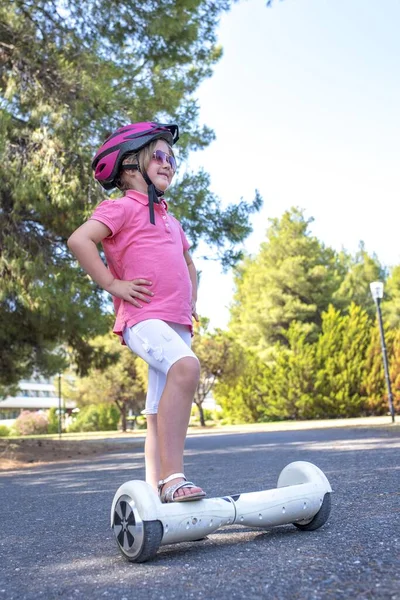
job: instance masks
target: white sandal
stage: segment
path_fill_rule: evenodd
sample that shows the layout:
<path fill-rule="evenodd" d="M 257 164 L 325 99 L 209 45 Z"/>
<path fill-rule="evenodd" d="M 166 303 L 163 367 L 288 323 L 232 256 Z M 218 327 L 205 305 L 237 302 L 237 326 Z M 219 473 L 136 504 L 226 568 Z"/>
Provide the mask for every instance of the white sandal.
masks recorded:
<path fill-rule="evenodd" d="M 189 501 L 198 500 L 205 497 L 206 493 L 203 491 L 188 495 L 179 496 L 175 499 L 174 496 L 175 492 L 183 488 L 191 488 L 198 487 L 191 482 L 187 481 L 185 475 L 182 473 L 174 473 L 166 478 L 158 482 L 158 492 L 162 503 L 181 502 L 185 502 Z M 161 491 L 163 486 L 170 481 L 177 478 L 183 478 L 184 481 L 170 486 L 162 493 Z"/>

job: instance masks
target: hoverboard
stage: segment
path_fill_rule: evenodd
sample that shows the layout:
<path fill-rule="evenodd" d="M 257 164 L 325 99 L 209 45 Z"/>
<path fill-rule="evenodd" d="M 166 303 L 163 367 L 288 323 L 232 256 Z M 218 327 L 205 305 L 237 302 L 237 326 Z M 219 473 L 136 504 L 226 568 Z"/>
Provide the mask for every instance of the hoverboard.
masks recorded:
<path fill-rule="evenodd" d="M 331 508 L 331 487 L 327 478 L 319 468 L 311 463 L 302 460 L 288 464 L 281 472 L 275 489 L 233 495 L 187 502 L 179 502 L 163 504 L 151 486 L 143 481 L 137 480 L 129 481 L 120 486 L 113 499 L 111 510 L 111 524 L 119 550 L 128 561 L 140 563 L 153 558 L 161 545 L 199 540 L 214 532 L 221 527 L 238 524 L 249 527 L 268 528 L 280 525 L 292 524 L 299 529 L 309 531 L 318 529 L 327 521 Z"/>

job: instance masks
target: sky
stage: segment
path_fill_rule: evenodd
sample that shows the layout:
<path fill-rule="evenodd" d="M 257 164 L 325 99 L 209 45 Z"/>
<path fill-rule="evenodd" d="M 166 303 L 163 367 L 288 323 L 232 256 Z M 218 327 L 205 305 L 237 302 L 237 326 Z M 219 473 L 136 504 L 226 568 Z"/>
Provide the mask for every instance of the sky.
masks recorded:
<path fill-rule="evenodd" d="M 210 78 L 203 82 L 197 91 L 200 123 L 214 128 L 216 139 L 207 149 L 191 156 L 189 168 L 203 167 L 211 176 L 211 189 L 225 206 L 243 199 L 251 201 L 257 188 L 264 200 L 262 211 L 252 218 L 253 232 L 246 240 L 243 249 L 253 255 L 257 253 L 261 242 L 265 240 L 269 218 L 279 218 L 293 206 L 303 209 L 306 218 L 314 218 L 310 231 L 326 245 L 339 250 L 343 248 L 354 254 L 362 240 L 370 254 L 375 253 L 383 265 L 389 268 L 400 263 L 400 172 L 399 165 L 400 143 L 400 0 L 275 0 L 271 9 L 261 0 L 242 0 L 222 16 L 217 34 L 224 53 Z M 199 259 L 204 247 L 194 256 L 198 270 L 202 270 L 197 309 L 200 315 L 208 317 L 212 327 L 227 327 L 234 288 L 232 272 L 224 274 L 218 263 Z"/>

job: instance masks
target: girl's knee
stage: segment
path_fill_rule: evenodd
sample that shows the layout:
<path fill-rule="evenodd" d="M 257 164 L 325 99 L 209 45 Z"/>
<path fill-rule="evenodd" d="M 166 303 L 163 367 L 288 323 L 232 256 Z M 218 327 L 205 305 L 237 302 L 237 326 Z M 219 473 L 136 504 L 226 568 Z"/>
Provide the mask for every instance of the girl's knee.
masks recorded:
<path fill-rule="evenodd" d="M 182 384 L 186 383 L 190 384 L 191 383 L 197 386 L 199 380 L 200 374 L 200 365 L 198 359 L 195 357 L 185 357 L 180 359 L 171 367 L 169 372 L 169 376 L 177 380 Z"/>

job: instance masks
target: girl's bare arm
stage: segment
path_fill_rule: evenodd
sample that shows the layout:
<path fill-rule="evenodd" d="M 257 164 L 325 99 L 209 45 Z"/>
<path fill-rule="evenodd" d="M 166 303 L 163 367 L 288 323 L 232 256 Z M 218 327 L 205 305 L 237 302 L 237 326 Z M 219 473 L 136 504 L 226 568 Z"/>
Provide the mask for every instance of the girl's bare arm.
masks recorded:
<path fill-rule="evenodd" d="M 192 313 L 196 321 L 200 321 L 196 310 L 197 294 L 197 272 L 195 266 L 191 257 L 188 251 L 184 251 L 184 255 L 192 285 Z"/>
<path fill-rule="evenodd" d="M 111 231 L 106 225 L 91 218 L 77 229 L 69 238 L 67 243 L 70 250 L 75 256 L 82 267 L 97 284 L 112 295 L 123 299 L 133 304 L 138 307 L 142 307 L 139 301 L 150 302 L 149 296 L 155 295 L 146 286 L 152 285 L 152 282 L 144 279 L 138 279 L 130 281 L 123 281 L 115 278 L 104 264 L 100 256 L 97 248 L 97 244 L 110 235 Z"/>

